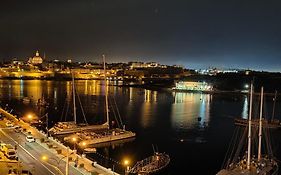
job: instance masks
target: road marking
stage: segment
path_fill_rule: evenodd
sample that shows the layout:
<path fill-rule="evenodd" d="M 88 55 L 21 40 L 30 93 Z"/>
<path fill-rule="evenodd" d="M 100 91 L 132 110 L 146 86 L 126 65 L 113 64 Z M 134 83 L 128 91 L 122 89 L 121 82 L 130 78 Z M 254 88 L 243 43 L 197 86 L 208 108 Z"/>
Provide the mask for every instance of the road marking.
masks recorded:
<path fill-rule="evenodd" d="M 41 165 L 45 168 L 51 173 L 54 175 L 57 175 L 52 171 L 39 160 L 35 157 L 29 152 L 21 145 L 15 140 L 10 136 L 7 134 L 1 129 L 0 130 L 3 134 L 14 142 L 18 145 L 20 146 L 18 147 L 20 147 L 31 157 L 35 160 L 39 162 L 40 162 Z"/>

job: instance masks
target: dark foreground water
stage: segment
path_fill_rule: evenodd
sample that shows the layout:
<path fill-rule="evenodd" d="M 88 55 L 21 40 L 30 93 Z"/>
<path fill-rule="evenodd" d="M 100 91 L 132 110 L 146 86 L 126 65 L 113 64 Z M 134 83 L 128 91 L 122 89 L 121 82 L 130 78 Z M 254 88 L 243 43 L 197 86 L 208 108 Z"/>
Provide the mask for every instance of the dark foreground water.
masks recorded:
<path fill-rule="evenodd" d="M 137 161 L 153 154 L 153 148 L 161 152 L 165 152 L 170 155 L 171 161 L 169 165 L 161 174 L 167 175 L 190 174 L 197 174 L 212 175 L 219 171 L 222 165 L 231 139 L 235 128 L 232 120 L 236 117 L 241 117 L 246 118 L 248 114 L 248 97 L 243 95 L 221 94 L 216 95 L 193 93 L 176 93 L 168 91 L 154 91 L 136 88 L 108 86 L 109 96 L 111 121 L 115 119 L 114 114 L 120 113 L 121 118 L 127 129 L 136 132 L 137 138 L 128 142 L 103 145 L 98 150 L 98 154 L 86 155 L 102 164 L 112 168 L 119 172 L 123 172 L 124 168 L 121 164 L 124 159 L 129 159 L 131 166 Z M 43 116 L 47 111 L 49 114 L 49 126 L 53 125 L 56 121 L 63 120 L 72 120 L 72 97 L 71 82 L 63 81 L 19 80 L 0 80 L 0 97 L 2 106 L 8 105 L 8 109 L 13 109 L 12 113 L 22 117 L 31 111 L 39 117 Z M 79 98 L 76 98 L 77 104 L 77 115 L 80 122 L 84 121 L 79 102 L 81 102 L 88 123 L 102 123 L 106 120 L 104 114 L 105 108 L 104 101 L 105 89 L 102 81 L 97 81 L 93 80 L 89 81 L 76 81 L 76 88 Z M 273 97 L 265 96 L 265 115 L 271 117 L 272 113 Z M 275 137 L 273 146 L 275 155 L 280 159 L 280 134 Z M 48 108 L 40 108 L 36 105 L 38 100 L 43 97 L 51 104 Z M 276 118 L 280 118 L 281 112 L 281 99 L 277 99 L 275 110 L 275 114 Z M 258 115 L 258 98 L 254 103 L 254 114 Z M 30 97 L 31 103 L 24 104 L 22 100 L 25 97 Z M 115 104 L 118 106 L 118 112 L 112 108 Z M 117 121 L 113 123 L 117 126 Z"/>

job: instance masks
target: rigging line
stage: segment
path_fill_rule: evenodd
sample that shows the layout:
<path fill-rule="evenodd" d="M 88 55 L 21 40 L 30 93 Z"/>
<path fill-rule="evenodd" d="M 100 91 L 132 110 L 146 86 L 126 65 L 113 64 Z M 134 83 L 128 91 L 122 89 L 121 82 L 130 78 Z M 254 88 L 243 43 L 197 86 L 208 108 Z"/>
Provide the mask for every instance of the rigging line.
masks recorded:
<path fill-rule="evenodd" d="M 272 116 L 271 120 L 273 121 L 275 113 L 275 106 L 277 98 L 277 90 L 275 90 L 275 95 L 273 99 L 274 100 L 272 112 Z"/>
<path fill-rule="evenodd" d="M 68 100 L 65 102 L 67 103 L 67 107 L 64 118 L 64 121 L 66 121 L 67 115 L 69 110 L 69 106 L 70 104 Z"/>
<path fill-rule="evenodd" d="M 82 114 L 84 118 L 85 123 L 88 124 L 85 114 L 83 107 L 81 102 L 80 97 L 76 91 L 76 89 L 75 87 L 75 92 L 77 96 L 79 104 L 80 105 Z"/>
<path fill-rule="evenodd" d="M 266 136 L 267 141 L 268 149 L 270 157 L 273 157 L 273 151 L 271 141 L 271 134 L 269 128 L 266 129 L 267 133 L 267 138 Z"/>
<path fill-rule="evenodd" d="M 238 140 L 240 141 L 236 143 L 238 143 L 237 146 L 236 146 L 232 148 L 237 150 L 236 151 L 232 159 L 232 162 L 236 162 L 238 158 L 239 156 L 240 158 L 240 153 L 243 152 L 244 152 L 244 150 L 242 151 L 241 152 L 243 144 L 246 133 L 247 130 L 239 126 L 236 128 L 238 128 L 237 131 L 237 140 Z"/>
<path fill-rule="evenodd" d="M 65 108 L 67 101 L 64 101 L 64 104 L 61 115 L 60 120 L 61 122 L 63 120 Z"/>
<path fill-rule="evenodd" d="M 243 134 L 241 136 L 240 142 L 239 142 L 235 156 L 237 158 L 241 152 L 242 148 L 243 148 L 244 142 L 245 139 L 243 138 L 247 138 L 246 137 L 248 130 L 248 125 L 247 127 L 243 128 L 245 127 L 242 128 L 241 126 L 242 130 L 241 128 L 242 131 L 241 131 Z M 244 150 L 243 151 L 244 153 Z"/>
<path fill-rule="evenodd" d="M 114 108 L 111 106 L 113 105 L 109 106 L 111 107 L 111 111 L 112 111 L 115 119 L 118 126 L 119 128 L 120 126 L 119 122 L 116 117 L 116 112 Z M 111 104 L 113 103 L 111 101 L 113 100 L 110 98 L 108 98 L 110 103 Z"/>
<path fill-rule="evenodd" d="M 119 128 L 121 128 L 120 122 L 119 121 L 116 116 L 117 116 L 116 112 L 117 113 L 115 108 L 111 105 L 111 106 L 114 116 L 115 119 Z M 111 103 L 112 104 L 113 104 L 112 99 L 112 97 L 110 98 L 109 99 Z"/>
<path fill-rule="evenodd" d="M 234 145 L 232 150 L 230 154 L 230 158 L 232 158 L 232 159 L 231 163 L 232 162 L 237 160 L 237 157 L 234 156 L 235 149 L 239 146 L 238 145 L 239 141 L 238 143 L 239 138 L 238 140 L 239 132 L 239 128 L 234 129 L 236 130 L 236 133 L 234 133 L 235 135 L 234 136 L 233 145 Z M 227 166 L 229 166 L 228 164 Z M 230 159 L 229 160 L 230 162 Z"/>
<path fill-rule="evenodd" d="M 95 152 L 94 154 L 95 154 L 100 157 L 107 160 L 111 160 L 110 161 L 120 165 L 122 165 L 122 163 L 120 163 L 120 162 L 109 157 L 103 155 L 99 153 Z"/>
<path fill-rule="evenodd" d="M 231 159 L 231 153 L 229 156 L 229 154 L 231 147 L 232 143 L 234 143 L 234 140 L 236 133 L 238 130 L 236 127 L 231 138 L 230 143 L 228 146 L 228 148 L 224 158 L 223 163 L 221 169 L 225 168 L 223 167 L 228 167 L 228 165 L 230 164 L 226 163 L 226 159 L 229 157 L 230 158 L 227 160 Z M 234 150 L 235 150 L 235 146 L 231 149 Z"/>
<path fill-rule="evenodd" d="M 123 127 L 123 124 L 119 110 L 114 96 L 113 98 L 112 96 L 114 103 L 117 113 L 118 118 L 119 116 L 119 120 L 121 124 L 121 127 Z"/>

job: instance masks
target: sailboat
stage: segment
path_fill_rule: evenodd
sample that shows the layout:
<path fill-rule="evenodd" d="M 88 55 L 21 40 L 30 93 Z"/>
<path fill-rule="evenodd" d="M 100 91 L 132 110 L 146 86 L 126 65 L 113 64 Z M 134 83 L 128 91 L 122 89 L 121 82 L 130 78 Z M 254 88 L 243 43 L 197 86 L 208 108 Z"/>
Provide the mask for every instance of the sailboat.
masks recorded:
<path fill-rule="evenodd" d="M 248 140 L 247 149 L 244 155 L 240 158 L 241 155 L 239 155 L 242 148 L 242 142 L 239 143 L 236 152 L 233 157 L 234 158 L 229 158 L 227 162 L 226 167 L 219 171 L 216 175 L 242 175 L 240 174 L 247 175 L 278 175 L 278 171 L 279 167 L 277 162 L 273 156 L 271 149 L 272 149 L 268 139 L 264 139 L 267 143 L 263 147 L 262 142 L 263 136 L 267 136 L 266 131 L 264 135 L 262 131 L 269 128 L 263 128 L 262 115 L 263 115 L 262 111 L 263 107 L 263 86 L 261 89 L 260 116 L 259 114 L 259 126 L 252 125 L 252 102 L 253 86 L 251 83 L 250 106 L 248 120 Z M 258 129 L 258 149 L 257 151 L 258 155 L 256 158 L 254 154 L 252 154 L 254 151 L 253 147 L 254 139 L 257 138 L 254 134 L 255 130 L 253 129 Z M 269 149 L 267 153 L 262 154 L 262 147 Z M 242 140 L 245 138 L 247 137 L 243 137 Z"/>
<path fill-rule="evenodd" d="M 106 87 L 107 87 L 106 82 L 106 74 L 105 61 L 105 57 L 103 54 L 104 70 L 104 75 L 105 95 L 105 99 L 106 119 L 104 126 L 107 126 L 106 130 L 105 130 L 98 132 L 88 131 L 80 132 L 76 132 L 75 134 L 65 137 L 64 138 L 65 141 L 68 141 L 74 137 L 78 140 L 78 145 L 85 148 L 85 145 L 89 146 L 102 143 L 114 141 L 119 140 L 123 140 L 131 138 L 136 136 L 137 135 L 133 132 L 126 130 L 124 124 L 123 126 L 122 124 L 123 128 L 117 128 L 111 129 L 109 125 L 109 118 L 108 99 L 108 93 Z"/>
<path fill-rule="evenodd" d="M 275 107 L 276 100 L 277 96 L 277 91 L 275 91 L 275 95 L 273 99 L 273 105 L 272 116 L 270 120 L 265 118 L 263 119 L 262 120 L 262 124 L 264 128 L 272 128 L 276 129 L 277 128 L 281 128 L 281 124 L 280 120 L 276 119 L 274 119 Z M 234 121 L 236 125 L 245 126 L 249 125 L 248 124 L 248 120 L 243 118 L 235 118 Z M 252 125 L 259 126 L 259 119 L 252 119 Z"/>
<path fill-rule="evenodd" d="M 76 132 L 90 130 L 100 130 L 107 129 L 108 127 L 108 122 L 98 125 L 90 125 L 86 123 L 79 123 L 77 122 L 76 105 L 75 91 L 74 76 L 72 72 L 72 90 L 73 102 L 74 120 L 72 121 L 61 122 L 57 122 L 50 130 L 49 128 L 49 133 L 52 135 L 60 135 L 76 133 Z"/>

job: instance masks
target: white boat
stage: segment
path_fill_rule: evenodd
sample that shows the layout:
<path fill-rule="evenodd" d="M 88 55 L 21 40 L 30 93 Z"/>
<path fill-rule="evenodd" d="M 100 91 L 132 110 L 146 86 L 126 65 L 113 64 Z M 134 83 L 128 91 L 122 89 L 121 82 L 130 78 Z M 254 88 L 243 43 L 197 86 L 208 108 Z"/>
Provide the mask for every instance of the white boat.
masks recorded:
<path fill-rule="evenodd" d="M 73 108 L 74 120 L 72 121 L 61 122 L 57 122 L 53 127 L 49 129 L 49 133 L 52 135 L 61 135 L 75 133 L 80 131 L 93 130 L 101 130 L 106 129 L 110 126 L 108 126 L 108 122 L 104 123 L 105 124 L 89 125 L 86 121 L 86 119 L 84 115 L 85 123 L 77 123 L 76 108 L 75 88 L 74 79 L 74 75 L 72 75 L 72 90 L 73 104 Z"/>
<path fill-rule="evenodd" d="M 129 131 L 125 130 L 125 127 L 122 122 L 123 121 L 116 122 L 121 124 L 123 128 L 121 130 L 119 125 L 119 128 L 109 129 L 109 121 L 108 102 L 108 93 L 106 89 L 105 92 L 105 101 L 106 115 L 106 119 L 107 119 L 106 123 L 108 127 L 107 130 L 101 132 L 85 131 L 81 132 L 81 131 L 69 136 L 65 137 L 64 138 L 65 141 L 69 141 L 70 139 L 74 137 L 78 140 L 78 143 L 82 148 L 84 144 L 85 145 L 89 146 L 91 145 L 120 140 L 131 138 L 136 136 L 136 133 Z M 105 59 L 103 55 L 104 63 L 104 72 L 106 72 L 105 69 Z M 104 81 L 106 87 L 106 75 Z M 121 120 L 121 116 L 118 116 L 119 120 Z M 113 113 L 119 113 L 119 111 Z M 114 110 L 114 108 L 111 109 Z M 117 121 L 117 117 L 116 120 Z"/>
<path fill-rule="evenodd" d="M 84 151 L 87 153 L 95 153 L 97 151 L 96 148 L 90 147 L 89 148 L 85 148 Z"/>
<path fill-rule="evenodd" d="M 264 122 L 262 122 L 262 118 L 263 112 L 262 113 L 263 105 L 263 87 L 261 90 L 260 114 L 259 120 L 259 124 L 252 125 L 252 102 L 253 86 L 251 83 L 250 106 L 248 120 L 248 126 L 244 128 L 246 128 L 248 132 L 248 137 L 241 137 L 247 141 L 247 145 L 245 144 L 247 148 L 245 154 L 240 154 L 243 146 L 243 142 L 239 142 L 236 152 L 232 152 L 234 153 L 232 157 L 228 157 L 225 167 L 216 174 L 219 175 L 242 175 L 240 174 L 247 175 L 278 175 L 279 167 L 277 161 L 273 155 L 271 146 L 268 138 L 263 139 L 263 137 L 267 137 L 268 131 L 264 132 L 261 131 L 269 129 L 268 127 L 264 128 L 263 126 Z M 257 157 L 252 153 L 255 152 L 253 148 L 253 143 L 255 143 L 255 139 L 257 139 L 258 146 L 256 152 L 257 153 Z M 253 136 L 252 132 L 255 133 L 252 128 L 252 127 L 257 130 L 258 128 L 258 137 Z M 266 143 L 262 145 L 262 141 L 264 140 Z M 266 151 L 261 148 L 267 148 Z M 235 142 L 233 145 L 237 145 Z M 246 131 L 244 135 L 246 136 Z M 262 155 L 262 150 L 264 153 Z"/>

